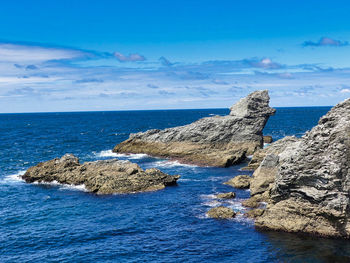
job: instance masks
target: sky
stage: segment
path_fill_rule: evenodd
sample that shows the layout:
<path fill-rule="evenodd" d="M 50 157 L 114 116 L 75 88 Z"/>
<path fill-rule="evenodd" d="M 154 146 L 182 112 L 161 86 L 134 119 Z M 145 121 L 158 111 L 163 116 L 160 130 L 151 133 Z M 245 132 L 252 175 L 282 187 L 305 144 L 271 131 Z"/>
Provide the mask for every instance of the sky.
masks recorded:
<path fill-rule="evenodd" d="M 255 90 L 268 89 L 271 99 L 271 105 L 277 107 L 314 106 L 329 106 L 337 104 L 350 96 L 350 3 L 346 1 L 307 1 L 215 0 L 139 1 L 79 0 L 3 0 L 0 9 L 0 113 L 27 112 L 174 109 L 205 108 L 225 108 Z"/>

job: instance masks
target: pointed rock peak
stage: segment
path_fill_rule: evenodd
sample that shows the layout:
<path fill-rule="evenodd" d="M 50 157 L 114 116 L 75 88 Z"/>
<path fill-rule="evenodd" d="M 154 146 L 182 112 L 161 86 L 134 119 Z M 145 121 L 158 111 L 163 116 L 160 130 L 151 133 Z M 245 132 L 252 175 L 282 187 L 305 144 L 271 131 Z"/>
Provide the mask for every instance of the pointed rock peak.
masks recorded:
<path fill-rule="evenodd" d="M 241 99 L 235 104 L 230 108 L 230 116 L 245 117 L 255 117 L 262 116 L 267 117 L 274 114 L 276 110 L 270 107 L 269 106 L 269 102 L 270 98 L 267 90 L 259 90 L 261 91 L 256 91 L 250 94 L 246 97 Z"/>

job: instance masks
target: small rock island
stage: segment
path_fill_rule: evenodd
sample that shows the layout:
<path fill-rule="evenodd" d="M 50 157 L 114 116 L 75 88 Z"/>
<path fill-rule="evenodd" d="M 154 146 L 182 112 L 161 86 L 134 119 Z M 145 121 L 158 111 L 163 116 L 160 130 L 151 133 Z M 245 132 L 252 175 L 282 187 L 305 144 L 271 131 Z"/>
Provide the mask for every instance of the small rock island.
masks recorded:
<path fill-rule="evenodd" d="M 140 168 L 137 164 L 126 161 L 122 161 L 117 159 L 88 162 L 81 165 L 78 158 L 71 154 L 66 154 L 63 157 L 40 163 L 36 166 L 30 167 L 22 177 L 27 183 L 40 182 L 57 182 L 62 184 L 77 185 L 84 185 L 86 189 L 90 192 L 98 194 L 112 194 L 116 193 L 120 194 L 153 191 L 162 189 L 168 186 L 175 185 L 180 176 L 177 175 L 173 176 L 166 174 L 155 168 L 144 170 Z"/>
<path fill-rule="evenodd" d="M 275 109 L 269 107 L 269 97 L 267 89 L 262 91 L 256 91 L 243 98 L 230 108 L 230 114 L 226 116 L 216 116 L 203 118 L 197 121 L 187 125 L 161 130 L 155 129 L 130 135 L 129 139 L 115 146 L 112 151 L 122 153 L 145 153 L 152 156 L 178 159 L 186 163 L 192 163 L 200 165 L 223 167 L 227 167 L 242 162 L 247 156 L 252 154 L 263 146 L 263 136 L 262 131 L 269 117 L 275 113 Z"/>

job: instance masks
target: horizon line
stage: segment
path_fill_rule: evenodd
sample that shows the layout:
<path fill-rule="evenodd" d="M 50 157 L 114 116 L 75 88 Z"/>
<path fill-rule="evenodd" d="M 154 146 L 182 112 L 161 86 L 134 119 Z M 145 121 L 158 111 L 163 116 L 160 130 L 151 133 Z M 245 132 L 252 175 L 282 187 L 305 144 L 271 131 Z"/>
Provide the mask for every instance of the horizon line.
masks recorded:
<path fill-rule="evenodd" d="M 127 112 L 148 111 L 166 111 L 195 110 L 221 110 L 225 109 L 229 110 L 229 108 L 176 108 L 172 109 L 154 109 L 128 110 L 89 110 L 69 111 L 46 111 L 26 112 L 0 112 L 0 115 L 11 114 L 36 114 L 55 113 L 84 113 L 105 112 Z M 276 107 L 272 107 L 277 109 L 288 108 L 323 108 L 334 107 L 334 105 L 330 105 L 326 106 L 294 106 L 282 107 L 280 106 Z"/>

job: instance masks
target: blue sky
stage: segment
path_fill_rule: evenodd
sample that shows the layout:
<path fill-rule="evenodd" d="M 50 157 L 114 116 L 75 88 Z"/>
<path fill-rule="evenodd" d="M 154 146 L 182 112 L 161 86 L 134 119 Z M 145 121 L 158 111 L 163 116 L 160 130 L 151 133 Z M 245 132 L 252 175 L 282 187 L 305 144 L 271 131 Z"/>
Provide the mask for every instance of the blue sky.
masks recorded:
<path fill-rule="evenodd" d="M 349 97 L 350 93 L 350 21 L 348 17 L 350 5 L 347 1 L 263 1 L 259 0 L 233 1 L 192 1 L 188 0 L 166 1 L 114 1 L 100 0 L 18 1 L 2 1 L 0 11 L 0 112 L 23 112 L 152 109 L 197 108 L 227 107 L 240 98 L 257 89 L 269 89 L 272 106 L 300 106 L 333 105 Z"/>

